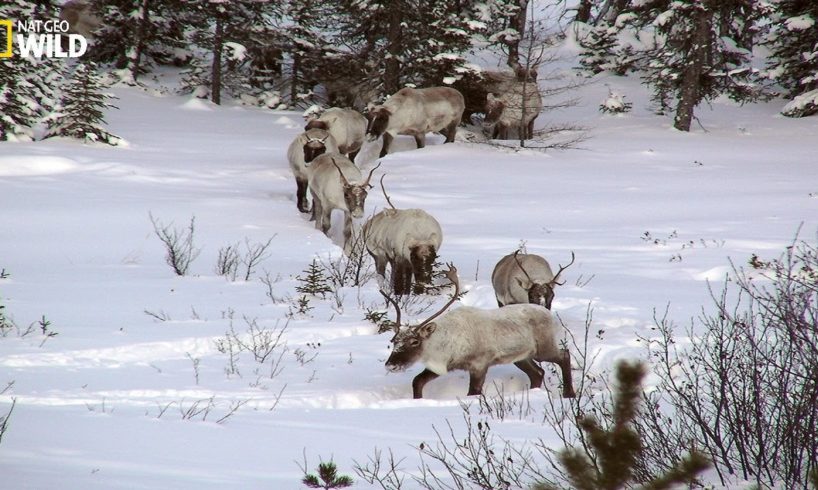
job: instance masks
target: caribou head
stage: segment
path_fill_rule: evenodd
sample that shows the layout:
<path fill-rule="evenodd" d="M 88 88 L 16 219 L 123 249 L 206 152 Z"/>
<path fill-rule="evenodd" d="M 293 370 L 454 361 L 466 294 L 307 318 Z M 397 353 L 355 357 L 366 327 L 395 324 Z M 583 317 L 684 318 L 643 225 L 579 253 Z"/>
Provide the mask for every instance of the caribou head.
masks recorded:
<path fill-rule="evenodd" d="M 368 122 L 366 132 L 368 141 L 376 141 L 386 130 L 389 123 L 389 119 L 392 114 L 390 110 L 382 106 L 371 106 L 366 114 Z"/>
<path fill-rule="evenodd" d="M 453 264 L 448 264 L 448 269 L 445 273 L 447 278 L 455 288 L 451 298 L 441 309 L 416 326 L 401 326 L 401 314 L 399 304 L 381 289 L 381 294 L 393 305 L 396 311 L 396 319 L 393 327 L 394 335 L 391 340 L 393 348 L 391 353 L 384 366 L 391 372 L 398 372 L 403 371 L 420 359 L 424 349 L 424 343 L 434 332 L 437 325 L 432 321 L 446 311 L 459 298 L 460 286 L 457 271 Z"/>
<path fill-rule="evenodd" d="M 562 272 L 574 263 L 575 257 L 573 251 L 571 261 L 564 267 L 560 265 L 560 269 L 549 282 L 535 282 L 529 275 L 518 258 L 519 250 L 514 253 L 514 258 L 517 264 L 525 276 L 527 281 L 517 278 L 519 286 L 527 292 L 529 303 L 541 305 L 550 310 L 554 295 L 554 287 L 558 285 L 563 285 L 565 282 L 559 282 L 559 278 Z"/>
<path fill-rule="evenodd" d="M 483 120 L 483 125 L 493 125 L 500 119 L 505 109 L 505 104 L 501 99 L 496 97 L 492 93 L 488 93 L 485 108 L 485 116 Z"/>
<path fill-rule="evenodd" d="M 307 137 L 307 142 L 303 145 L 304 159 L 305 163 L 310 163 L 320 155 L 326 153 L 326 141 L 329 137 L 329 133 L 322 138 Z"/>
<path fill-rule="evenodd" d="M 381 165 L 379 164 L 371 170 L 366 180 L 361 183 L 350 183 L 345 176 L 333 157 L 332 161 L 336 168 L 338 169 L 343 187 L 343 194 L 346 205 L 351 215 L 355 218 L 361 218 L 364 213 L 364 207 L 366 198 L 368 194 L 368 190 L 373 187 L 369 183 L 374 171 Z"/>

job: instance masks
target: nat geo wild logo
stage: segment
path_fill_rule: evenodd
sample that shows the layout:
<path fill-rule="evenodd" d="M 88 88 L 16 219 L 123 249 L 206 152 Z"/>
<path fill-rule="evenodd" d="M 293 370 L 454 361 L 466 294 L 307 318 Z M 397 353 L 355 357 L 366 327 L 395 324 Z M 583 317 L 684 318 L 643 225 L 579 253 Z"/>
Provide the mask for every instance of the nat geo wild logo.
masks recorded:
<path fill-rule="evenodd" d="M 88 44 L 84 36 L 77 34 L 69 33 L 69 23 L 65 20 L 40 20 L 14 21 L 6 19 L 0 19 L 0 58 L 10 58 L 16 55 L 26 58 L 40 58 L 44 57 L 55 58 L 79 58 L 86 52 Z"/>

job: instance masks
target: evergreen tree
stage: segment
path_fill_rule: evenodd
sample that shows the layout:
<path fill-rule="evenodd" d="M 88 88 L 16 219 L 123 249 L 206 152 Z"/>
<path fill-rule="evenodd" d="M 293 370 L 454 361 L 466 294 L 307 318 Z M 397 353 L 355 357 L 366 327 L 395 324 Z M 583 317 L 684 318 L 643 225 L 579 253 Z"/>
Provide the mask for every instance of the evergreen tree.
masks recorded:
<path fill-rule="evenodd" d="M 333 40 L 334 44 L 349 47 L 346 53 L 337 53 L 333 63 L 339 60 L 345 65 L 361 75 L 359 79 L 380 75 L 376 81 L 379 91 L 390 94 L 407 85 L 428 86 L 452 83 L 472 68 L 465 58 L 465 53 L 471 46 L 474 34 L 485 29 L 485 24 L 477 18 L 478 12 L 472 5 L 480 2 L 441 2 L 430 0 L 343 0 L 338 13 L 333 18 L 336 35 Z M 333 78 L 331 73 L 326 78 Z"/>
<path fill-rule="evenodd" d="M 310 488 L 322 488 L 326 490 L 332 489 L 350 487 L 353 483 L 352 478 L 346 475 L 339 475 L 337 467 L 333 461 L 328 462 L 323 462 L 319 463 L 317 474 L 306 474 L 302 479 L 303 484 Z"/>
<path fill-rule="evenodd" d="M 284 3 L 278 32 L 281 38 L 281 49 L 289 55 L 286 74 L 288 98 L 291 106 L 298 106 L 303 100 L 306 105 L 313 88 L 321 77 L 320 72 L 331 71 L 330 78 L 341 76 L 347 77 L 352 76 L 348 67 L 334 55 L 339 52 L 330 47 L 330 41 L 325 34 L 328 24 L 326 19 L 336 15 L 335 8 L 327 5 L 323 2 L 296 0 L 291 0 Z"/>
<path fill-rule="evenodd" d="M 766 13 L 765 6 L 758 0 L 725 0 L 684 1 L 652 0 L 633 8 L 643 26 L 654 28 L 658 41 L 656 47 L 645 53 L 648 59 L 644 81 L 654 88 L 654 99 L 662 107 L 675 101 L 674 128 L 689 132 L 696 105 L 724 94 L 735 100 L 744 102 L 753 100 L 759 96 L 760 90 L 754 79 L 754 74 L 750 66 L 752 44 L 757 31 L 758 20 Z"/>
<path fill-rule="evenodd" d="M 309 267 L 303 271 L 306 275 L 304 277 L 300 276 L 295 277 L 301 284 L 295 288 L 297 292 L 308 294 L 326 296 L 326 293 L 332 292 L 329 281 L 321 267 L 314 258 Z"/>
<path fill-rule="evenodd" d="M 105 121 L 103 115 L 103 110 L 116 107 L 105 101 L 115 97 L 102 91 L 106 88 L 93 62 L 78 64 L 73 73 L 70 81 L 64 89 L 58 105 L 55 112 L 45 119 L 48 127 L 45 137 L 64 136 L 83 140 L 89 142 L 100 142 L 115 146 L 123 142 L 120 138 L 108 132 L 104 128 Z"/>
<path fill-rule="evenodd" d="M 214 103 L 220 104 L 223 90 L 234 97 L 254 91 L 251 81 L 253 74 L 251 59 L 252 54 L 263 55 L 263 50 L 257 49 L 264 46 L 264 39 L 269 33 L 270 18 L 278 13 L 279 6 L 278 2 L 248 0 L 199 0 L 193 4 L 189 21 L 192 40 L 199 50 L 183 80 L 183 89 L 188 90 L 207 92 Z"/>
<path fill-rule="evenodd" d="M 180 64 L 188 58 L 187 45 L 184 33 L 185 26 L 191 23 L 190 18 L 191 4 L 184 0 L 93 0 L 93 10 L 101 18 L 101 27 L 95 31 L 93 40 L 87 54 L 87 59 L 101 63 L 111 63 L 118 69 L 127 70 L 120 73 L 124 81 L 134 84 L 140 75 L 147 72 L 153 63 L 168 64 Z"/>
<path fill-rule="evenodd" d="M 21 57 L 15 42 L 12 57 L 0 59 L 0 141 L 9 140 L 30 140 L 34 138 L 33 127 L 46 113 L 52 110 L 55 104 L 55 92 L 62 82 L 61 72 L 57 67 L 59 61 L 48 58 Z M 0 5 L 0 19 L 21 19 L 46 20 L 55 18 L 57 10 L 52 2 L 45 0 L 36 4 L 25 0 L 13 0 Z M 6 46 L 6 29 L 0 29 L 1 46 Z"/>
<path fill-rule="evenodd" d="M 796 99 L 783 112 L 786 116 L 801 117 L 818 113 L 818 3 L 811 0 L 781 0 L 775 4 L 775 10 L 771 18 L 773 27 L 768 43 L 772 50 L 769 71 L 770 77 L 784 87 L 788 97 Z"/>

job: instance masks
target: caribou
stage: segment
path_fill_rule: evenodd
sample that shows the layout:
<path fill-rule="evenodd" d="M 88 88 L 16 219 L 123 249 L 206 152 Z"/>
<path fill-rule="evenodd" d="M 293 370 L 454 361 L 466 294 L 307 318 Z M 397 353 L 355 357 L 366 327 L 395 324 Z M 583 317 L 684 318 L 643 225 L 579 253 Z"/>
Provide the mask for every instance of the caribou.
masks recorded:
<path fill-rule="evenodd" d="M 287 152 L 287 157 L 297 185 L 296 198 L 297 207 L 300 212 L 306 213 L 310 211 L 307 195 L 309 176 L 309 166 L 313 160 L 321 154 L 338 152 L 338 145 L 330 133 L 323 129 L 309 129 L 296 137 L 290 145 Z"/>
<path fill-rule="evenodd" d="M 381 158 L 387 155 L 391 143 L 396 135 L 412 135 L 416 142 L 417 148 L 423 148 L 425 144 L 425 136 L 427 132 L 441 132 L 446 138 L 445 143 L 454 142 L 457 127 L 460 123 L 465 106 L 462 94 L 455 89 L 447 87 L 432 87 L 422 89 L 402 88 L 381 105 L 371 105 L 368 112 L 368 124 L 366 132 L 370 141 L 374 141 L 383 135 L 383 144 L 380 154 Z"/>
<path fill-rule="evenodd" d="M 561 370 L 563 385 L 562 397 L 573 398 L 575 394 L 572 383 L 569 351 L 558 347 L 557 335 L 558 327 L 550 312 L 541 306 L 527 304 L 510 306 L 495 310 L 485 310 L 464 306 L 443 314 L 459 296 L 460 290 L 456 267 L 449 264 L 446 276 L 454 286 L 452 298 L 437 312 L 413 328 L 401 326 L 400 308 L 396 300 L 381 290 L 382 294 L 396 309 L 396 318 L 393 329 L 395 333 L 391 341 L 393 349 L 384 366 L 391 372 L 402 372 L 418 361 L 425 365 L 425 369 L 412 380 L 413 398 L 422 398 L 423 388 L 427 383 L 452 370 L 463 370 L 469 373 L 469 395 L 481 395 L 488 367 L 512 363 L 528 376 L 531 388 L 541 388 L 545 372 L 536 362 L 549 362 L 557 364 Z"/>
<path fill-rule="evenodd" d="M 528 303 L 541 305 L 550 311 L 554 295 L 554 286 L 565 284 L 559 281 L 560 274 L 574 263 L 575 256 L 572 251 L 570 263 L 564 267 L 560 265 L 559 271 L 554 275 L 549 264 L 543 257 L 532 254 L 522 254 L 518 250 L 513 253 L 505 256 L 497 263 L 492 274 L 492 282 L 499 307 L 507 305 Z"/>
<path fill-rule="evenodd" d="M 384 278 L 387 263 L 391 266 L 393 290 L 395 295 L 407 295 L 412 291 L 420 295 L 431 282 L 433 265 L 442 241 L 442 230 L 437 220 L 422 209 L 395 209 L 382 183 L 385 176 L 381 176 L 380 183 L 385 197 L 391 209 L 385 209 L 371 217 L 363 227 L 363 235 L 366 248 L 374 260 L 377 274 Z"/>
<path fill-rule="evenodd" d="M 310 167 L 309 187 L 313 201 L 313 216 L 316 228 L 321 230 L 325 235 L 329 234 L 331 222 L 331 213 L 333 209 L 340 209 L 344 214 L 343 241 L 342 245 L 346 251 L 352 231 L 352 218 L 359 218 L 363 216 L 365 203 L 368 191 L 372 187 L 369 183 L 374 172 L 380 165 L 380 163 L 370 171 L 368 177 L 364 180 L 360 171 L 349 159 L 338 153 L 326 153 L 317 157 Z"/>
<path fill-rule="evenodd" d="M 492 130 L 492 139 L 509 139 L 509 129 L 516 129 L 518 138 L 525 139 L 532 139 L 534 121 L 543 109 L 542 98 L 537 84 L 533 82 L 509 81 L 505 89 L 496 96 L 491 92 L 486 97 L 484 126 Z"/>
<path fill-rule="evenodd" d="M 349 159 L 354 161 L 364 142 L 367 123 L 366 118 L 360 113 L 352 109 L 330 108 L 323 112 L 318 118 L 310 120 L 306 125 L 305 130 L 314 129 L 314 128 L 326 130 L 333 136 L 339 148 L 339 152 L 347 156 Z"/>
<path fill-rule="evenodd" d="M 90 41 L 93 37 L 94 31 L 103 25 L 102 19 L 97 15 L 91 1 L 82 0 L 70 0 L 64 3 L 60 9 L 59 20 L 68 22 L 69 27 L 68 32 L 82 35 Z"/>

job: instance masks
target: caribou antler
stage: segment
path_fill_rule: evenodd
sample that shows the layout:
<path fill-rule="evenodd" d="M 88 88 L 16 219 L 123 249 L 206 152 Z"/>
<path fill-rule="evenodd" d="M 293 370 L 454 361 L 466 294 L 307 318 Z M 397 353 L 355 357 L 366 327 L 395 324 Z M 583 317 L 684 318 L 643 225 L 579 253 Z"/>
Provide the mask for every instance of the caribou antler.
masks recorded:
<path fill-rule="evenodd" d="M 343 184 L 343 185 L 348 187 L 350 185 L 348 181 L 344 175 L 341 169 L 336 162 L 334 158 L 331 158 L 333 164 L 338 170 L 342 180 Z"/>
<path fill-rule="evenodd" d="M 415 328 L 421 327 L 429 323 L 448 309 L 458 298 L 460 291 L 460 283 L 457 274 L 457 270 L 453 263 L 448 264 L 448 269 L 445 273 L 446 278 L 454 285 L 455 289 L 453 294 L 449 301 L 437 312 L 419 324 Z"/>
<path fill-rule="evenodd" d="M 534 282 L 527 272 L 518 258 L 518 253 L 519 255 L 520 251 L 519 249 L 514 252 L 513 256 L 515 261 L 524 274 L 528 280 L 530 284 L 534 284 Z M 529 288 L 531 287 L 530 285 Z"/>
<path fill-rule="evenodd" d="M 572 257 L 570 262 L 565 266 L 560 265 L 560 269 L 559 270 L 550 283 L 553 284 L 560 285 L 560 286 L 565 284 L 565 281 L 561 282 L 557 280 L 562 272 L 573 264 L 575 260 L 575 255 L 573 251 L 572 250 L 571 255 Z"/>
<path fill-rule="evenodd" d="M 390 199 L 385 190 L 384 183 L 383 183 L 386 173 L 385 175 L 384 173 L 380 179 L 380 184 L 384 195 L 386 200 L 390 207 L 394 210 L 396 210 L 395 206 L 393 204 Z"/>
<path fill-rule="evenodd" d="M 400 308 L 398 304 L 394 299 L 381 289 L 379 291 L 384 297 L 387 301 L 393 305 L 396 311 L 396 315 L 395 326 L 392 328 L 396 335 L 399 333 L 401 325 L 401 313 Z"/>
<path fill-rule="evenodd" d="M 369 184 L 369 183 L 373 174 L 375 170 L 379 168 L 381 164 L 379 161 L 378 165 L 371 170 L 366 180 L 362 185 L 363 186 L 367 186 L 370 188 L 374 187 L 370 185 Z"/>

